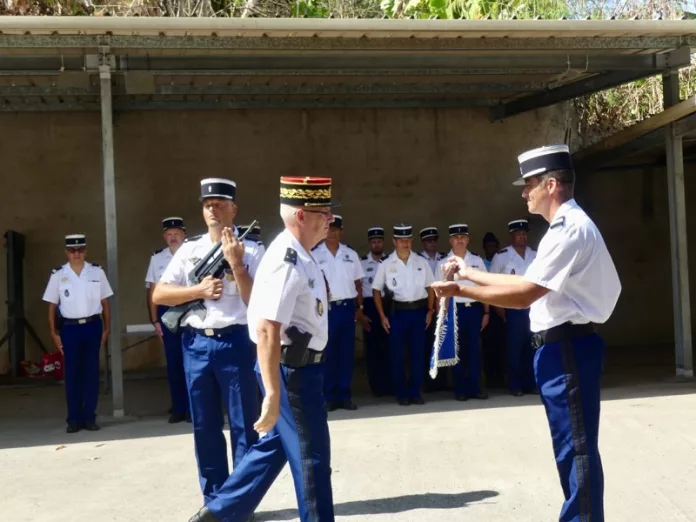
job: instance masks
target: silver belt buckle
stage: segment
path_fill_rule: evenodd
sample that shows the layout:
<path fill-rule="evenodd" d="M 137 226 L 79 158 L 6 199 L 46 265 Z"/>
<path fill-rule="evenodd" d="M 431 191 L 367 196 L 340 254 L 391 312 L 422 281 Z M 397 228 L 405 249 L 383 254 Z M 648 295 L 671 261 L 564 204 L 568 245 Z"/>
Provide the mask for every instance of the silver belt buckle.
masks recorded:
<path fill-rule="evenodd" d="M 465 307 L 471 307 L 472 305 L 472 303 L 470 302 L 465 302 Z"/>
<path fill-rule="evenodd" d="M 205 335 L 208 336 L 214 336 L 214 330 L 210 328 L 208 328 L 204 330 Z"/>
<path fill-rule="evenodd" d="M 314 361 L 312 362 L 316 363 L 320 362 L 322 357 L 322 352 L 317 352 L 319 353 L 314 354 Z"/>
<path fill-rule="evenodd" d="M 83 318 L 78 320 L 78 324 L 86 324 L 87 320 L 88 319 Z"/>

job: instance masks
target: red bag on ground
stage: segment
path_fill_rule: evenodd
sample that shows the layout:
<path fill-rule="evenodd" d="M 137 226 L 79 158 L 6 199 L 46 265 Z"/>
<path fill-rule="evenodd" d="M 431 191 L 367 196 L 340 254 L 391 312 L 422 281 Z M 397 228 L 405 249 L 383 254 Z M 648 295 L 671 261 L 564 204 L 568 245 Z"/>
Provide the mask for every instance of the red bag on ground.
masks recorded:
<path fill-rule="evenodd" d="M 62 353 L 58 352 L 52 353 L 44 353 L 42 356 L 42 364 L 43 376 L 52 377 L 57 380 L 63 380 L 64 366 Z"/>

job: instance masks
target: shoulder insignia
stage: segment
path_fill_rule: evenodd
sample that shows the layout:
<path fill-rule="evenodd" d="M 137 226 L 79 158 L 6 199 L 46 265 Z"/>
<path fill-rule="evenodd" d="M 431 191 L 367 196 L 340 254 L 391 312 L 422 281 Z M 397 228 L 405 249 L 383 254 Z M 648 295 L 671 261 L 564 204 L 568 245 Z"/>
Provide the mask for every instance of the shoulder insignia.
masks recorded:
<path fill-rule="evenodd" d="M 445 252 L 439 252 L 439 255 L 444 258 L 445 257 L 447 256 L 447 253 Z"/>
<path fill-rule="evenodd" d="M 550 229 L 559 228 L 563 228 L 565 225 L 565 216 L 561 216 L 561 217 L 553 221 L 550 225 Z"/>
<path fill-rule="evenodd" d="M 54 274 L 62 269 L 62 266 L 58 266 L 58 267 L 52 269 L 51 273 Z"/>
<path fill-rule="evenodd" d="M 256 244 L 261 246 L 265 245 L 263 243 L 263 241 L 257 241 Z"/>
<path fill-rule="evenodd" d="M 381 262 L 382 261 L 386 260 L 389 256 L 390 255 L 384 254 L 383 255 L 381 258 Z"/>
<path fill-rule="evenodd" d="M 185 243 L 198 240 L 199 239 L 202 237 L 202 234 L 197 235 L 184 238 L 184 243 Z"/>
<path fill-rule="evenodd" d="M 470 252 L 473 256 L 480 257 L 481 257 L 481 256 L 474 252 Z"/>
<path fill-rule="evenodd" d="M 164 250 L 164 246 L 163 248 L 161 248 L 153 252 L 153 256 L 158 254 L 162 252 Z"/>
<path fill-rule="evenodd" d="M 102 268 L 99 264 L 95 263 L 91 263 L 93 267 L 98 268 Z"/>
<path fill-rule="evenodd" d="M 291 265 L 295 265 L 297 261 L 297 251 L 290 247 L 288 247 L 285 254 L 284 261 L 293 264 Z"/>
<path fill-rule="evenodd" d="M 501 250 L 497 253 L 499 254 L 502 254 L 507 252 L 508 250 L 508 248 L 505 248 Z"/>
<path fill-rule="evenodd" d="M 359 259 L 363 260 L 367 260 L 368 258 L 367 254 L 363 256 Z"/>

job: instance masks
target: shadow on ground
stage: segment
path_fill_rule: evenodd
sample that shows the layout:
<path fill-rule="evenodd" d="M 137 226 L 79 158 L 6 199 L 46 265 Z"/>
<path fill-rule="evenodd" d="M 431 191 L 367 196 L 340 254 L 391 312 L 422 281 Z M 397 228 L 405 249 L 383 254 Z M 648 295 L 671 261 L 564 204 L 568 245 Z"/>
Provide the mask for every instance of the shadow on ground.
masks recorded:
<path fill-rule="evenodd" d="M 388 498 L 354 501 L 334 504 L 335 516 L 352 516 L 386 514 L 395 514 L 420 509 L 448 509 L 463 508 L 474 502 L 478 502 L 500 495 L 495 491 L 483 491 L 464 492 L 451 494 L 431 493 L 407 495 Z M 255 518 L 257 522 L 281 520 L 285 521 L 299 518 L 297 508 L 256 513 Z"/>

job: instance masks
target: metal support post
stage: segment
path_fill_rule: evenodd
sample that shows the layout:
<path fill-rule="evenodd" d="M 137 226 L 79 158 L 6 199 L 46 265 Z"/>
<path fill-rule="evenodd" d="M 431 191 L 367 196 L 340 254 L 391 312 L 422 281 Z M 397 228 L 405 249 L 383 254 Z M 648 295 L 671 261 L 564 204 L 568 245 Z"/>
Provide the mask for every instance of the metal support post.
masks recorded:
<path fill-rule="evenodd" d="M 119 315 L 118 245 L 117 236 L 116 191 L 115 183 L 114 150 L 112 115 L 112 95 L 111 68 L 107 60 L 103 60 L 108 64 L 99 65 L 101 96 L 102 152 L 107 256 L 108 278 L 114 293 L 111 303 L 111 321 L 109 338 L 108 342 L 111 354 L 111 373 L 114 417 L 124 417 L 123 377 L 121 350 L 121 333 Z"/>
<path fill-rule="evenodd" d="M 675 363 L 677 376 L 693 377 L 693 362 L 689 283 L 687 230 L 682 139 L 679 135 L 675 123 L 670 123 L 665 130 L 665 138 L 670 229 L 675 343 Z M 672 70 L 663 74 L 664 107 L 667 108 L 680 102 L 678 70 Z"/>

